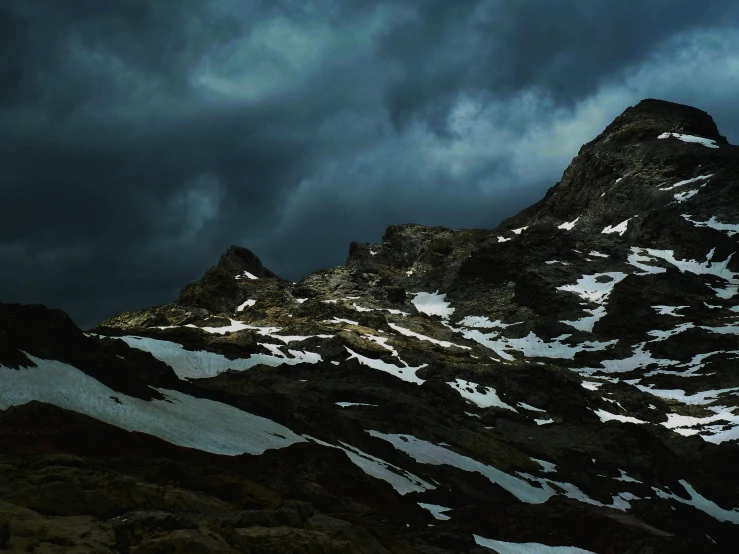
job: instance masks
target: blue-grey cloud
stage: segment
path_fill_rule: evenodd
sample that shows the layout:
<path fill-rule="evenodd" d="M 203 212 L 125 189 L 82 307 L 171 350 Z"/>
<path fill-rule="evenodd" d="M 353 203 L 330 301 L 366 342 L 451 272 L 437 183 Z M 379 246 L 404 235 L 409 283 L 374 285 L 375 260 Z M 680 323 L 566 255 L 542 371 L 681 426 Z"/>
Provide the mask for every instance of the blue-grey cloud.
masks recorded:
<path fill-rule="evenodd" d="M 127 0 L 65 2 L 8 0 L 0 5 L 0 46 L 5 53 L 0 68 L 0 301 L 42 302 L 68 310 L 83 327 L 122 310 L 171 301 L 185 283 L 200 276 L 232 242 L 252 248 L 275 272 L 295 280 L 318 268 L 343 263 L 350 241 L 378 241 L 386 225 L 409 222 L 453 227 L 490 227 L 537 199 L 557 180 L 578 149 L 627 107 L 648 96 L 694 105 L 711 113 L 730 142 L 739 142 L 739 116 L 734 107 L 739 91 L 739 7 L 732 1 L 655 0 L 640 6 L 618 1 L 586 2 L 575 0 L 382 1 Z"/>

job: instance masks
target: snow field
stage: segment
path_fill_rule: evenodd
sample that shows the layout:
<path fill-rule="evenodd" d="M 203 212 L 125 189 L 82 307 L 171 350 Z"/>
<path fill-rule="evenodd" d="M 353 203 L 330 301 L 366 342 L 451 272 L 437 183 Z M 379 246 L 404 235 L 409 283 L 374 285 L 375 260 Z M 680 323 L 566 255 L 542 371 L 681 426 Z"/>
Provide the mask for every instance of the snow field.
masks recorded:
<path fill-rule="evenodd" d="M 473 535 L 475 541 L 477 545 L 492 549 L 500 554 L 594 554 L 596 553 L 572 546 L 550 546 L 539 543 L 518 543 L 495 540 L 482 537 L 478 535 Z"/>
<path fill-rule="evenodd" d="M 367 474 L 375 478 L 388 482 L 399 494 L 404 495 L 413 492 L 422 492 L 435 489 L 436 487 L 413 474 L 383 460 L 366 453 L 353 446 L 341 442 L 341 446 L 331 444 L 308 435 L 302 435 L 305 439 L 330 448 L 335 448 L 344 451 L 348 456 L 350 460 Z"/>
<path fill-rule="evenodd" d="M 224 455 L 261 454 L 267 449 L 284 447 L 304 440 L 289 429 L 268 419 L 248 413 L 226 404 L 190 396 L 175 390 L 156 389 L 166 396 L 167 400 L 144 400 L 117 392 L 72 366 L 59 361 L 41 359 L 25 354 L 37 366 L 15 370 L 0 365 L 0 381 L 3 385 L 3 393 L 0 397 L 0 411 L 36 400 L 87 415 L 101 421 L 126 430 L 149 434 L 176 445 Z"/>
<path fill-rule="evenodd" d="M 293 357 L 289 358 L 276 349 L 277 345 L 261 344 L 272 351 L 272 354 L 252 354 L 247 358 L 231 360 L 219 354 L 205 351 L 194 351 L 186 350 L 178 343 L 145 337 L 123 336 L 117 338 L 134 348 L 148 352 L 158 359 L 171 367 L 180 379 L 193 379 L 213 377 L 228 370 L 243 371 L 260 364 L 276 367 L 280 365 L 295 365 L 299 363 L 317 363 L 321 361 L 321 356 L 315 353 L 293 350 L 288 351 Z"/>

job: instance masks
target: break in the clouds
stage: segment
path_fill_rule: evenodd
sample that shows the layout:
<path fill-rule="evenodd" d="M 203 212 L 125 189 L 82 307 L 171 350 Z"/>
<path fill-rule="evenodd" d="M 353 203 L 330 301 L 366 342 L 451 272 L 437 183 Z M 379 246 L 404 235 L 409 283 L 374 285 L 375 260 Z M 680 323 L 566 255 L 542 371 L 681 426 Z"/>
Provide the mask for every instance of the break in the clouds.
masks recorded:
<path fill-rule="evenodd" d="M 67 310 L 83 328 L 117 312 L 172 301 L 184 284 L 199 277 L 231 243 L 250 247 L 278 274 L 296 280 L 317 269 L 344 263 L 350 240 L 378 242 L 386 225 L 410 222 L 453 227 L 491 227 L 537 199 L 556 182 L 576 152 L 627 107 L 648 96 L 689 104 L 709 112 L 731 143 L 739 140 L 739 5 L 734 1 L 653 0 L 648 2 L 557 0 L 402 1 L 96 0 L 4 0 L 0 12 L 0 301 L 41 302 Z"/>

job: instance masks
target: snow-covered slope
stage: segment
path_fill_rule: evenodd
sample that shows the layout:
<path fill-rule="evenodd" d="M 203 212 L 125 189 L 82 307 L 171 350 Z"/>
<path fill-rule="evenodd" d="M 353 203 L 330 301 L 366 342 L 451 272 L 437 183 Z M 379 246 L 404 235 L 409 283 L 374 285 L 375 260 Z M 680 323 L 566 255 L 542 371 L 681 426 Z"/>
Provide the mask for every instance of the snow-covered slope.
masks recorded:
<path fill-rule="evenodd" d="M 197 544 L 211 552 L 729 552 L 739 536 L 739 415 L 739 320 L 737 255 L 739 152 L 723 139 L 708 114 L 688 107 L 649 99 L 629 109 L 583 149 L 544 199 L 492 230 L 453 230 L 412 225 L 390 226 L 378 245 L 352 243 L 346 265 L 318 272 L 295 284 L 279 278 L 245 248 L 232 247 L 200 281 L 188 285 L 173 304 L 116 316 L 84 334 L 61 314 L 38 307 L 0 305 L 0 453 L 13 478 L 0 482 L 0 496 L 11 499 L 8 513 L 22 509 L 63 517 L 87 515 L 112 530 L 105 548 L 173 548 L 178 544 Z M 111 490 L 93 495 L 92 486 L 110 472 L 129 480 L 130 502 Z M 144 492 L 155 486 L 187 498 L 182 507 L 153 501 Z M 76 504 L 43 495 L 51 473 Z"/>

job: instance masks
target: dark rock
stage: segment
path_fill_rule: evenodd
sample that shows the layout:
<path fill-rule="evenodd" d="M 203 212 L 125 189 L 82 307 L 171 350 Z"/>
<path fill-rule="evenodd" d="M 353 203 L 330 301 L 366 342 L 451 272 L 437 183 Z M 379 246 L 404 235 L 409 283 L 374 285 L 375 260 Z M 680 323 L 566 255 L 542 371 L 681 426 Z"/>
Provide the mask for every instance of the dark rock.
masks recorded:
<path fill-rule="evenodd" d="M 241 275 L 246 271 L 259 278 L 279 278 L 276 274 L 264 266 L 257 256 L 247 248 L 236 246 L 230 246 L 226 252 L 221 256 L 216 267 L 223 270 L 228 273 L 233 277 Z"/>
<path fill-rule="evenodd" d="M 404 288 L 399 286 L 394 287 L 385 287 L 386 295 L 387 300 L 392 303 L 402 303 L 406 301 L 407 296 L 406 292 Z"/>
<path fill-rule="evenodd" d="M 214 267 L 207 271 L 202 279 L 185 287 L 182 291 L 177 301 L 182 306 L 204 309 L 216 314 L 225 313 L 230 314 L 234 312 L 238 304 L 236 299 L 240 296 L 238 282 L 232 272 L 220 267 Z"/>

